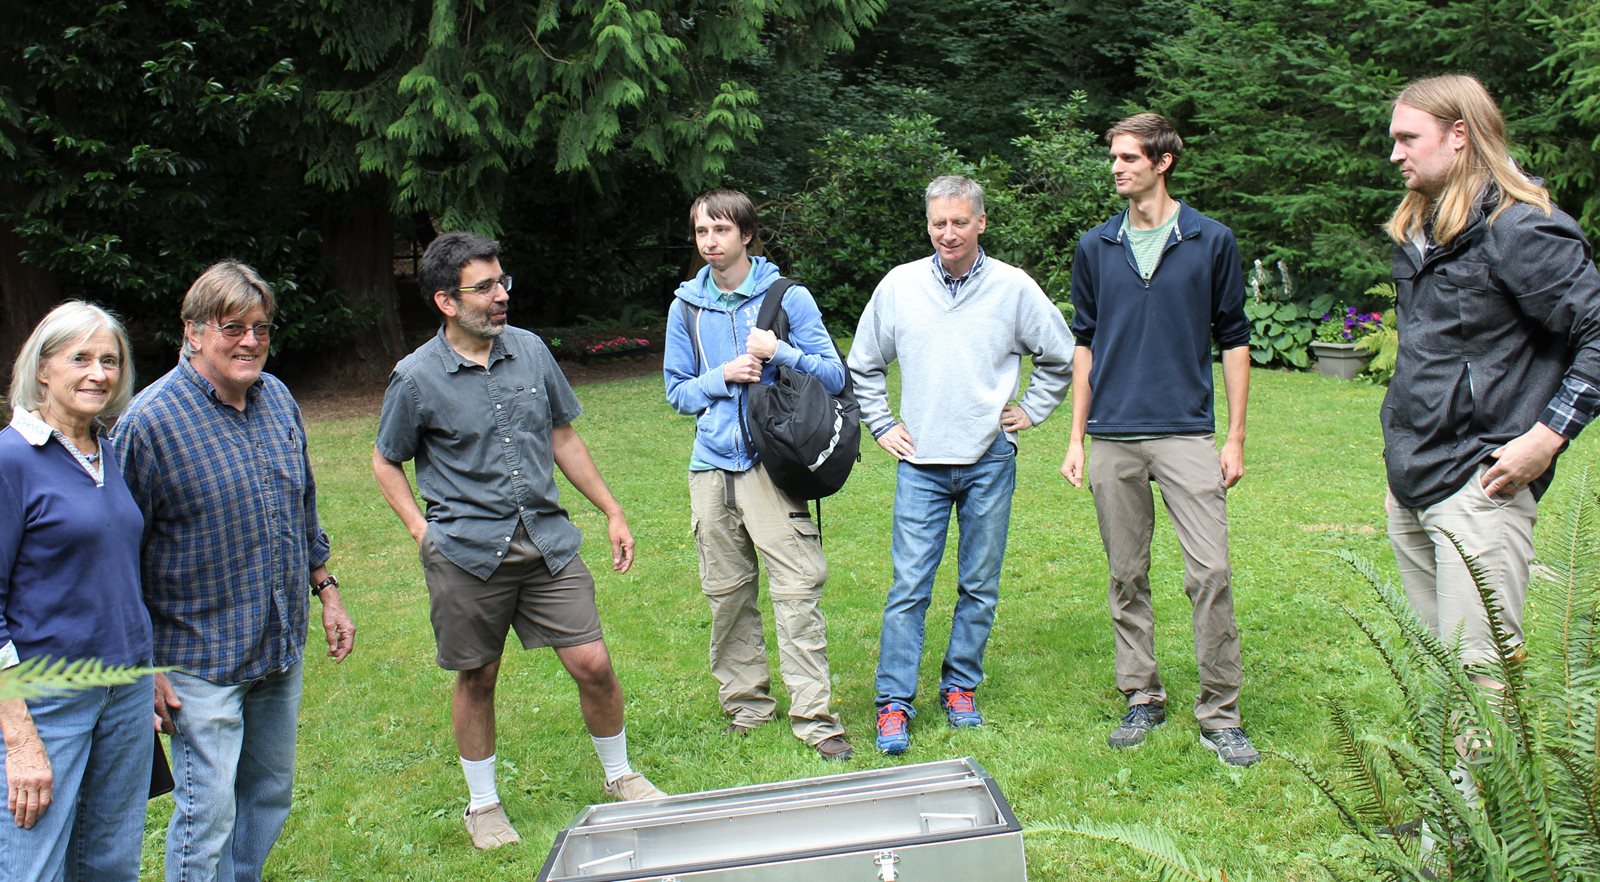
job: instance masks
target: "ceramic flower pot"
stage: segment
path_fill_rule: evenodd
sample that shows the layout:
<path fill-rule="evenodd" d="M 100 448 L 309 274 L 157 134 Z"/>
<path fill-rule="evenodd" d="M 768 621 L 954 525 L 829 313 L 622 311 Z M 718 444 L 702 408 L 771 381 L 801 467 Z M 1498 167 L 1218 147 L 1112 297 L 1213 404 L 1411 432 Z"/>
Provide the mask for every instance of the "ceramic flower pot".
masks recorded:
<path fill-rule="evenodd" d="M 1357 350 L 1354 343 L 1311 341 L 1310 346 L 1316 359 L 1317 369 L 1320 374 L 1345 379 L 1352 379 L 1363 371 L 1372 356 Z"/>

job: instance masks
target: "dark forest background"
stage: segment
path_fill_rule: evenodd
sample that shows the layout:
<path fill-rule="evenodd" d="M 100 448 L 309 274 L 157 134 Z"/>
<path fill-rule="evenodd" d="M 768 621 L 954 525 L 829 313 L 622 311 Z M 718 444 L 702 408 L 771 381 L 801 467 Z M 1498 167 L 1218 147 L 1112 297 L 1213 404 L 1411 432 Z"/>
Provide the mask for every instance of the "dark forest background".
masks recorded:
<path fill-rule="evenodd" d="M 433 322 L 412 280 L 415 256 L 440 229 L 469 229 L 501 238 L 516 284 L 515 322 L 535 329 L 581 323 L 655 323 L 694 259 L 685 210 L 694 193 L 719 183 L 747 189 L 763 208 L 762 248 L 815 290 L 834 331 L 848 334 L 874 283 L 889 267 L 927 252 L 920 189 L 933 174 L 964 171 L 989 189 L 989 251 L 1025 267 L 1063 304 L 1075 238 L 1115 209 L 1101 133 L 1121 115 L 1148 109 L 1172 116 L 1189 145 L 1173 179 L 1174 192 L 1237 230 L 1246 262 L 1260 260 L 1294 282 L 1271 296 L 1306 302 L 1328 295 L 1353 303 L 1387 272 L 1387 248 L 1377 229 L 1399 196 L 1400 180 L 1387 162 L 1389 101 L 1409 78 L 1454 70 L 1478 74 L 1502 102 L 1520 160 L 1593 235 L 1600 231 L 1600 5 L 1587 0 L 1440 2 L 1420 0 L 1071 0 L 1067 2 L 772 0 L 732 2 L 277 0 L 232 3 L 8 1 L 0 30 L 0 338 L 5 365 L 43 311 L 68 296 L 100 301 L 131 321 L 143 357 L 164 370 L 178 345 L 178 302 L 201 268 L 226 255 L 253 263 L 280 293 L 275 369 L 312 371 L 353 381 L 378 380 Z"/>

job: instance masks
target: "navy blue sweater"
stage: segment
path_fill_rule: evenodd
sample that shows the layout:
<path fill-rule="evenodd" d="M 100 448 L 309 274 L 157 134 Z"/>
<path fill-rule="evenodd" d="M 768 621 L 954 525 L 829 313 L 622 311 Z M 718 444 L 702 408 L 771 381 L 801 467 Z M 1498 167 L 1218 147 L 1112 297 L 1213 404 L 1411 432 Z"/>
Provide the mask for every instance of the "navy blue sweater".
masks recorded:
<path fill-rule="evenodd" d="M 140 587 L 140 547 L 144 521 L 103 438 L 104 484 L 100 488 L 66 448 L 54 438 L 35 448 L 13 426 L 0 430 L 0 646 L 12 640 L 21 659 L 42 656 L 71 659 L 96 658 L 110 664 L 148 664 L 152 655 L 152 631 Z"/>
<path fill-rule="evenodd" d="M 1092 392 L 1087 427 L 1088 435 L 1155 435 L 1208 433 L 1215 431 L 1211 342 L 1223 350 L 1248 345 L 1252 328 L 1243 311 L 1244 281 L 1233 231 L 1181 202 L 1178 218 L 1152 279 L 1147 283 L 1138 272 L 1130 244 L 1122 239 L 1121 228 L 1126 210 L 1081 236 L 1073 263 L 1071 293 L 1075 314 L 1071 328 L 1078 345 L 1092 350 L 1093 363 L 1089 379 Z"/>

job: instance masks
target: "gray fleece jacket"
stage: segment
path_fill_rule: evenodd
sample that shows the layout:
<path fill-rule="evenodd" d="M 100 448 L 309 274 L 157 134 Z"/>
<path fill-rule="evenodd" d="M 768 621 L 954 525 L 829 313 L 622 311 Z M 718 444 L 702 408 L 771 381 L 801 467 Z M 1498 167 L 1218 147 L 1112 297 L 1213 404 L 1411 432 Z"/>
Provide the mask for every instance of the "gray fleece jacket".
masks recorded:
<path fill-rule="evenodd" d="M 1073 342 L 1061 312 L 1025 272 L 988 255 L 954 300 L 939 279 L 929 257 L 895 267 L 881 280 L 860 319 L 847 361 L 865 424 L 876 438 L 897 424 L 887 399 L 887 365 L 898 360 L 901 371 L 900 417 L 916 446 L 911 462 L 922 465 L 975 463 L 995 441 L 1002 409 L 1016 397 L 1020 387 L 1022 355 L 1032 356 L 1034 369 L 1020 405 L 1035 425 L 1044 422 L 1067 395 L 1071 381 Z"/>

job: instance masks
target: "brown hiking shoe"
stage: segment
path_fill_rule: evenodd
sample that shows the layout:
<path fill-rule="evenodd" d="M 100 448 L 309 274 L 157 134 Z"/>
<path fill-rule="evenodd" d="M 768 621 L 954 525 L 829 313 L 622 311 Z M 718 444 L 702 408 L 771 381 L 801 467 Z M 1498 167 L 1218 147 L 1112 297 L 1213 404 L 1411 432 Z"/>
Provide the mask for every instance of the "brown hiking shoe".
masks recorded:
<path fill-rule="evenodd" d="M 836 761 L 846 761 L 853 758 L 853 749 L 842 734 L 830 737 L 815 745 L 816 752 L 825 760 Z"/>

